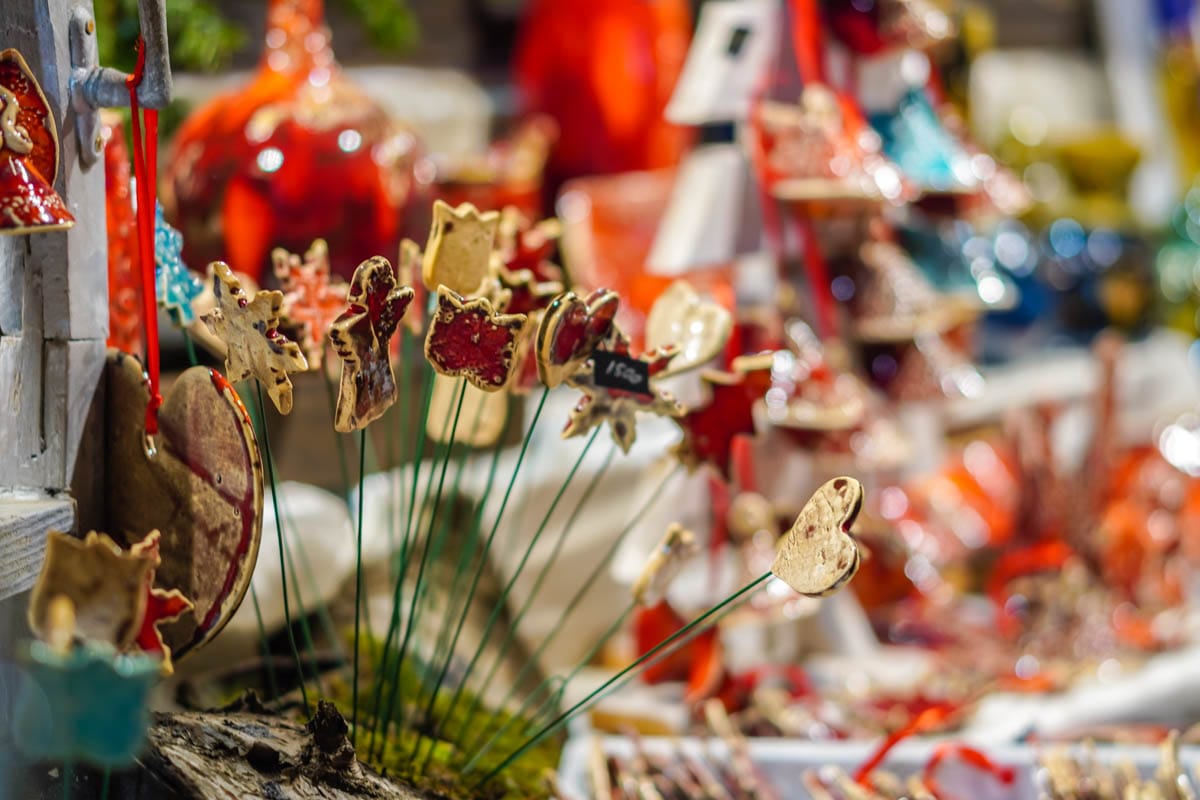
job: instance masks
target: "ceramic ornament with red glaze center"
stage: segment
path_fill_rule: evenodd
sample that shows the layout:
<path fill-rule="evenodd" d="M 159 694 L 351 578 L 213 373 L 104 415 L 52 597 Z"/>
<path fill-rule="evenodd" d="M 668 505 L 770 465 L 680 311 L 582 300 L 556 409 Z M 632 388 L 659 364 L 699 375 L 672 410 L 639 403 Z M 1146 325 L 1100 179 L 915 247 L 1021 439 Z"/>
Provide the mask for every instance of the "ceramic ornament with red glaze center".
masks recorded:
<path fill-rule="evenodd" d="M 382 256 L 374 256 L 361 263 L 354 273 L 349 292 L 349 307 L 331 324 L 329 336 L 336 352 L 343 362 L 334 426 L 339 432 L 348 432 L 362 428 L 382 416 L 399 396 L 390 360 L 389 343 L 415 296 L 412 288 L 398 286 L 390 263 Z"/>
<path fill-rule="evenodd" d="M 262 519 L 263 469 L 250 418 L 231 384 L 216 370 L 197 366 L 183 372 L 171 386 L 158 413 L 158 430 L 151 449 L 146 447 L 145 416 L 150 397 L 148 381 L 137 358 L 110 349 L 105 376 L 106 410 L 105 469 L 106 522 L 109 533 L 126 550 L 144 543 L 148 529 L 162 532 L 157 548 L 162 563 L 154 574 L 153 587 L 168 593 L 175 589 L 194 604 L 177 619 L 160 627 L 164 644 L 177 658 L 211 640 L 231 618 L 247 591 L 258 555 Z M 170 614 L 169 605 L 156 604 L 154 614 Z"/>
<path fill-rule="evenodd" d="M 438 304 L 425 341 L 425 355 L 437 373 L 453 377 L 463 377 L 473 386 L 486 392 L 497 392 L 506 386 L 512 374 L 517 343 L 526 323 L 526 316 L 522 314 L 504 314 L 497 312 L 490 300 L 480 297 L 469 301 L 444 286 L 438 288 Z"/>
<path fill-rule="evenodd" d="M 596 349 L 603 345 L 610 345 L 618 338 L 624 338 L 614 323 L 619 304 L 619 296 L 611 290 L 597 289 L 583 299 L 570 290 L 554 300 L 546 310 L 536 332 L 535 348 L 539 377 L 546 386 L 553 388 L 570 379 L 581 369 Z"/>

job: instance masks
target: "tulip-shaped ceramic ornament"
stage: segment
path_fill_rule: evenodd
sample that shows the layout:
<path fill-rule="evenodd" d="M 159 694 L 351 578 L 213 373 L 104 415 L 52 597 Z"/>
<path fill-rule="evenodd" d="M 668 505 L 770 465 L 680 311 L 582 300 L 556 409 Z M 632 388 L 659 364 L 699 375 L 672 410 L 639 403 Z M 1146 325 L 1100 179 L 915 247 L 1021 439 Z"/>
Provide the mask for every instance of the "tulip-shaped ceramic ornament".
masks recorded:
<path fill-rule="evenodd" d="M 46 98 L 24 59 L 17 50 L 8 49 L 0 52 L 0 234 L 26 234 L 65 229 L 74 225 L 75 219 L 53 187 L 58 165 L 59 143 L 54 118 Z"/>
<path fill-rule="evenodd" d="M 863 487 L 855 478 L 838 477 L 822 485 L 804 506 L 790 530 L 781 539 L 771 572 L 800 594 L 811 596 L 824 596 L 834 593 L 854 576 L 860 564 L 859 550 L 849 531 L 861 508 L 863 500 Z"/>

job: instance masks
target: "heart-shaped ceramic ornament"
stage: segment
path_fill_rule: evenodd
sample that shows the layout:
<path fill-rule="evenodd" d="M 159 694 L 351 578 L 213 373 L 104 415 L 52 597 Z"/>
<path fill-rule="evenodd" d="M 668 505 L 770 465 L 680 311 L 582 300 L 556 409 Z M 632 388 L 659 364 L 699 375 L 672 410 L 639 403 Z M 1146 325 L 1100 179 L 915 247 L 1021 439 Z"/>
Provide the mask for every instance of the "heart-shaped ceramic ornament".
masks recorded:
<path fill-rule="evenodd" d="M 792 527 L 781 540 L 771 572 L 799 593 L 810 596 L 825 596 L 833 593 L 846 584 L 856 573 L 860 562 L 859 550 L 849 531 L 861 508 L 863 500 L 863 487 L 855 478 L 839 477 L 827 482 L 814 493 L 801 511 Z"/>
<path fill-rule="evenodd" d="M 673 344 L 679 351 L 667 368 L 658 375 L 659 379 L 701 368 L 721 354 L 732 333 L 732 315 L 718 303 L 702 298 L 686 281 L 676 281 L 662 293 L 652 306 L 646 320 L 645 339 L 646 350 Z"/>
<path fill-rule="evenodd" d="M 110 349 L 106 373 L 106 439 L 105 462 L 106 520 L 109 533 L 127 548 L 155 529 L 161 530 L 161 563 L 155 575 L 155 586 L 165 590 L 177 589 L 194 602 L 194 609 L 162 628 L 162 633 L 176 660 L 212 639 L 232 617 L 247 591 L 258 555 L 262 519 L 263 485 L 262 462 L 249 416 L 234 389 L 217 370 L 197 366 L 184 371 L 171 386 L 158 413 L 159 431 L 148 448 L 144 428 L 149 386 L 140 361 L 125 353 Z"/>
<path fill-rule="evenodd" d="M 554 300 L 544 314 L 537 330 L 536 354 L 540 378 L 545 385 L 552 388 L 573 377 L 599 345 L 608 341 L 616 334 L 615 318 L 619 305 L 619 296 L 611 290 L 597 289 L 584 299 L 569 291 Z"/>

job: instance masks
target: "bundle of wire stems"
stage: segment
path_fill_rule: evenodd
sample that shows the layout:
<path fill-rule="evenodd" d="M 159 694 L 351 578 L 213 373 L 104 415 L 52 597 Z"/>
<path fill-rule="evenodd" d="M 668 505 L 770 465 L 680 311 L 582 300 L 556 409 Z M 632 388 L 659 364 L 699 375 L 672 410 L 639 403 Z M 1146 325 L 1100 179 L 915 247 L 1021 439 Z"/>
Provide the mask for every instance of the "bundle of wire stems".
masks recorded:
<path fill-rule="evenodd" d="M 298 689 L 306 714 L 319 698 L 334 699 L 351 723 L 351 738 L 360 759 L 415 786 L 453 797 L 527 797 L 550 793 L 564 728 L 575 718 L 710 627 L 769 580 L 768 572 L 719 602 L 567 708 L 564 702 L 572 683 L 634 615 L 635 601 L 624 598 L 619 612 L 572 668 L 522 689 L 537 676 L 542 656 L 570 625 L 627 537 L 656 505 L 682 466 L 667 474 L 630 517 L 563 607 L 559 621 L 542 637 L 496 703 L 487 703 L 508 652 L 518 644 L 520 627 L 554 570 L 570 536 L 601 509 L 588 506 L 618 455 L 616 445 L 602 440 L 603 426 L 593 429 L 528 539 L 519 542 L 513 521 L 523 519 L 533 483 L 521 477 L 532 458 L 530 443 L 542 421 L 551 389 L 539 387 L 527 398 L 533 410 L 518 445 L 512 469 L 500 470 L 507 435 L 483 452 L 468 445 L 479 415 L 463 413 L 467 384 L 460 379 L 442 427 L 447 441 L 432 442 L 426 432 L 435 374 L 423 355 L 418 336 L 401 328 L 398 404 L 382 419 L 387 463 L 394 465 L 388 486 L 391 608 L 388 620 L 370 620 L 364 596 L 362 551 L 366 474 L 379 464 L 376 439 L 365 429 L 355 434 L 331 433 L 355 534 L 355 608 L 352 638 L 337 631 L 330 608 L 314 592 L 313 568 L 278 487 L 280 480 L 272 455 L 261 385 L 241 385 L 264 458 L 275 516 L 274 536 L 278 544 L 287 644 L 296 671 L 285 687 Z M 481 600 L 480 584 L 493 555 L 517 545 L 522 552 L 498 596 L 487 600 L 490 610 L 477 643 L 467 650 L 461 646 L 467 617 Z M 504 619 L 515 584 L 528 569 L 534 549 L 547 535 L 555 537 L 520 605 Z M 455 512 L 464 477 L 471 465 L 486 466 L 486 480 L 465 520 Z M 277 698 L 286 690 L 270 650 L 256 593 L 250 596 L 260 627 L 268 692 Z M 563 503 L 587 456 L 597 445 L 609 448 L 572 508 Z M 323 672 L 312 623 L 315 618 L 323 639 L 334 644 L 337 669 Z M 432 564 L 454 565 L 449 586 L 432 586 Z M 352 491 L 348 449 L 358 453 L 357 491 Z M 336 389 L 328 372 L 322 370 L 332 414 Z M 446 599 L 439 610 L 431 600 L 435 587 Z M 413 426 L 410 403 L 420 403 Z"/>

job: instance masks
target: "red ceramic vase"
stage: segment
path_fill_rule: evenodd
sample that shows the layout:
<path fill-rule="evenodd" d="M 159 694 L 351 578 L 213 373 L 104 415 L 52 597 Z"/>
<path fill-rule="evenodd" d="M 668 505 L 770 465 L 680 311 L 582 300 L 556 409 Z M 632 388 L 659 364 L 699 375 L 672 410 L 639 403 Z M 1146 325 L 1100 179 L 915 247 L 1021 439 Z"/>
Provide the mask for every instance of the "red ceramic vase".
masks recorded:
<path fill-rule="evenodd" d="M 554 0 L 533 0 L 526 14 L 516 54 L 516 79 L 524 111 L 546 113 L 559 125 L 560 138 L 551 156 L 548 172 L 553 185 L 576 176 L 652 169 L 676 165 L 690 143 L 689 130 L 666 122 L 662 115 L 686 59 L 692 29 L 688 0 L 593 0 L 577 3 Z"/>
<path fill-rule="evenodd" d="M 269 0 L 265 50 L 258 70 L 248 87 L 218 97 L 195 112 L 182 124 L 171 151 L 163 194 L 167 215 L 184 234 L 184 261 L 198 266 L 219 259 L 259 281 L 268 274 L 270 249 L 279 246 L 301 253 L 318 237 L 328 241 L 333 271 L 349 277 L 358 263 L 373 255 L 396 252 L 401 222 L 414 189 L 412 168 L 416 151 L 416 138 L 343 75 L 331 51 L 329 30 L 323 23 L 323 0 Z"/>

